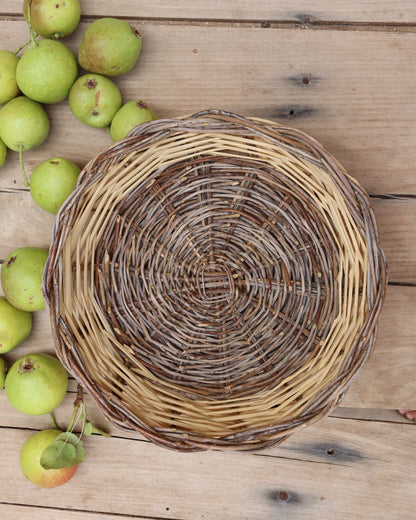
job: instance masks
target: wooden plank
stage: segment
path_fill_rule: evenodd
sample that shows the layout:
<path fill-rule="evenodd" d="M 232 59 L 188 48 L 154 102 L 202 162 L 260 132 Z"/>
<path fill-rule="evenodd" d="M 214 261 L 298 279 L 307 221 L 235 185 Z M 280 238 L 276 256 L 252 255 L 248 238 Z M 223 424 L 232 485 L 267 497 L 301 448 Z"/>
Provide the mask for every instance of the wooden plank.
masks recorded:
<path fill-rule="evenodd" d="M 133 72 L 116 79 L 125 101 L 139 97 L 151 104 L 161 117 L 174 117 L 208 108 L 220 108 L 243 114 L 274 119 L 312 134 L 373 194 L 399 193 L 416 194 L 416 180 L 414 173 L 414 144 L 416 137 L 416 104 L 409 104 L 416 81 L 416 34 L 316 30 L 312 31 L 277 28 L 175 25 L 136 22 L 144 38 L 143 52 Z M 89 128 L 74 119 L 66 102 L 47 107 L 51 120 L 51 132 L 47 143 L 26 154 L 26 160 L 35 162 L 49 153 L 64 153 L 84 163 L 111 142 L 105 131 Z M 28 36 L 24 22 L 8 21 L 2 23 L 4 47 L 15 50 Z M 16 179 L 16 159 L 4 167 L 0 181 L 3 187 L 11 178 Z M 82 24 L 78 32 L 67 41 L 74 53 L 87 24 Z"/>
<path fill-rule="evenodd" d="M 18 461 L 20 446 L 32 432 L 22 429 L 2 428 L 2 441 L 8 448 L 8 456 L 0 459 L 0 483 L 3 503 L 46 507 L 125 515 L 142 518 L 194 520 L 197 516 L 206 520 L 221 518 L 242 519 L 302 518 L 306 511 L 310 520 L 325 518 L 350 519 L 389 518 L 396 513 L 410 518 L 416 505 L 414 474 L 415 452 L 409 449 L 414 438 L 414 425 L 398 424 L 384 424 L 382 429 L 378 423 L 328 418 L 295 434 L 279 447 L 255 454 L 210 452 L 183 454 L 168 451 L 150 443 L 117 437 L 106 439 L 94 436 L 86 439 L 87 458 L 71 481 L 66 484 L 64 489 L 40 490 L 23 478 Z"/>
<path fill-rule="evenodd" d="M 380 236 L 380 241 L 385 253 L 389 269 L 389 279 L 391 283 L 409 284 L 416 284 L 416 199 L 412 198 L 392 199 L 385 200 L 376 198 L 372 200 Z"/>
<path fill-rule="evenodd" d="M 139 0 L 125 0 L 117 2 L 117 15 L 115 15 L 113 6 L 104 0 L 80 0 L 83 16 L 115 16 L 153 18 L 168 18 L 238 20 L 287 20 L 299 22 L 310 21 L 333 21 L 379 23 L 414 23 L 416 19 L 416 9 L 413 0 L 400 0 L 393 3 L 385 0 L 322 0 L 312 4 L 303 0 L 284 0 L 277 2 L 273 0 L 261 0 L 254 2 L 244 0 L 222 1 L 218 0 L 202 3 L 186 0 L 180 2 L 161 0 L 155 0 L 151 2 Z M 20 4 L 12 0 L 2 0 L 1 9 L 1 14 L 20 14 Z"/>
<path fill-rule="evenodd" d="M 379 323 L 379 329 L 374 351 L 361 370 L 342 401 L 342 406 L 379 408 L 416 409 L 416 380 L 415 376 L 416 358 L 416 350 L 414 346 L 414 340 L 416 333 L 416 317 L 414 312 L 416 301 L 416 287 L 401 287 L 389 286 L 387 292 Z"/>

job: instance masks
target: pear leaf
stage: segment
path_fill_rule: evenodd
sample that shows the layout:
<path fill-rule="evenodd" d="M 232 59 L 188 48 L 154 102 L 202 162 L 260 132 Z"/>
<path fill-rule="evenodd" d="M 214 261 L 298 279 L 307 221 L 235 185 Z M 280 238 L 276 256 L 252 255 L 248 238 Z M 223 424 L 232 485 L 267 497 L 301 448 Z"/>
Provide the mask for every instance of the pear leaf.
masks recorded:
<path fill-rule="evenodd" d="M 61 440 L 67 443 L 71 444 L 75 446 L 80 441 L 78 436 L 71 432 L 67 431 L 59 434 L 55 439 L 55 441 Z"/>
<path fill-rule="evenodd" d="M 44 450 L 41 456 L 40 461 L 41 466 L 45 469 L 57 469 L 69 467 L 73 466 L 77 462 L 74 462 L 76 457 L 76 451 L 75 447 L 71 444 L 67 444 L 63 441 L 55 441 Z"/>
<path fill-rule="evenodd" d="M 87 436 L 91 435 L 93 432 L 93 427 L 92 423 L 88 420 L 86 420 L 85 423 L 83 431 L 83 433 L 86 437 Z"/>
<path fill-rule="evenodd" d="M 45 469 L 58 469 L 70 467 L 81 462 L 85 459 L 86 452 L 82 442 L 76 435 L 70 432 L 64 432 L 56 437 L 56 438 L 43 452 L 40 459 L 40 465 Z"/>

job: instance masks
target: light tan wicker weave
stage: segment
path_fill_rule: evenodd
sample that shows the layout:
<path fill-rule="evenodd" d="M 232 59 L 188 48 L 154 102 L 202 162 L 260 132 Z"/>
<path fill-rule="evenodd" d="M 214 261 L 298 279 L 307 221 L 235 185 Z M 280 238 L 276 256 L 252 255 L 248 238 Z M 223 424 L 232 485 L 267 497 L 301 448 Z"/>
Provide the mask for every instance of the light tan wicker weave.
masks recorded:
<path fill-rule="evenodd" d="M 249 118 L 211 109 L 186 118 L 158 120 L 138 126 L 126 139 L 107 148 L 83 169 L 76 188 L 56 218 L 42 287 L 50 312 L 57 354 L 65 366 L 90 394 L 109 420 L 121 429 L 137 431 L 158 444 L 177 450 L 220 449 L 257 449 L 279 443 L 296 430 L 326 415 L 339 401 L 372 349 L 387 280 L 387 269 L 368 195 L 312 137 L 270 121 Z"/>

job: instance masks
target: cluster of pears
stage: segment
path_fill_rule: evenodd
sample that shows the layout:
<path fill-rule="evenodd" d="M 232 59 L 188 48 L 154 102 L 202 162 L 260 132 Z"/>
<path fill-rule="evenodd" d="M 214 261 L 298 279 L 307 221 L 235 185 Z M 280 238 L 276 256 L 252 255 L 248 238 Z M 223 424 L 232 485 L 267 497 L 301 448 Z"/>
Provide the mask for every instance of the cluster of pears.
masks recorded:
<path fill-rule="evenodd" d="M 120 91 L 111 78 L 126 73 L 133 68 L 141 52 L 142 40 L 137 30 L 123 20 L 112 18 L 101 18 L 90 24 L 82 37 L 77 59 L 61 40 L 73 32 L 79 24 L 81 13 L 79 0 L 24 0 L 23 13 L 29 27 L 30 41 L 15 52 L 0 51 L 0 151 L 0 166 L 5 162 L 8 149 L 19 153 L 25 184 L 29 185 L 23 166 L 22 153 L 46 141 L 51 125 L 44 105 L 66 101 L 75 117 L 91 127 L 107 127 L 114 142 L 122 139 L 137 125 L 157 118 L 155 112 L 139 99 L 123 103 Z M 0 389 L 4 386 L 7 399 L 16 410 L 29 415 L 51 414 L 62 401 L 68 388 L 68 374 L 58 359 L 45 353 L 34 353 L 20 357 L 9 368 L 1 354 L 9 352 L 25 340 L 31 332 L 33 313 L 45 308 L 41 290 L 41 282 L 48 249 L 34 247 L 21 247 L 11 252 L 3 262 L 1 268 L 1 284 L 5 296 L 0 296 Z M 85 451 L 79 436 L 71 433 L 75 419 L 80 420 L 83 434 L 100 433 L 88 420 L 82 399 L 78 399 L 71 422 L 65 432 L 55 427 L 35 433 L 24 443 L 20 455 L 21 469 L 30 481 L 42 487 L 52 487 L 62 484 L 74 475 L 78 465 L 85 457 Z M 53 157 L 36 166 L 30 177 L 30 192 L 34 200 L 45 210 L 56 214 L 74 187 L 81 169 L 72 161 L 62 157 Z"/>
<path fill-rule="evenodd" d="M 41 279 L 48 253 L 46 249 L 35 247 L 21 247 L 10 253 L 1 265 L 1 283 L 5 296 L 0 296 L 0 353 L 4 354 L 16 348 L 30 335 L 32 328 L 32 313 L 45 308 L 41 292 Z M 8 368 L 4 357 L 0 357 L 0 389 L 4 388 L 9 403 L 19 412 L 29 415 L 51 414 L 64 399 L 68 386 L 68 375 L 66 370 L 57 358 L 46 353 L 34 353 L 20 357 Z M 52 430 L 55 436 L 64 433 L 57 428 L 37 432 L 27 439 L 22 447 L 20 455 L 20 465 L 25 476 L 32 482 L 43 487 L 54 487 L 67 481 L 75 472 L 78 462 L 64 469 L 55 467 L 48 469 L 40 464 L 43 451 L 48 447 L 38 443 L 39 439 L 48 437 L 50 445 L 55 437 L 51 437 Z"/>
<path fill-rule="evenodd" d="M 25 187 L 29 185 L 22 158 L 23 153 L 43 143 L 49 134 L 50 124 L 45 105 L 59 103 L 67 99 L 72 113 L 80 121 L 92 127 L 108 129 L 113 140 L 118 141 L 137 125 L 157 118 L 156 113 L 140 100 L 132 100 L 123 104 L 120 90 L 111 78 L 127 73 L 137 62 L 142 46 L 142 39 L 138 31 L 126 21 L 114 18 L 101 18 L 90 24 L 83 36 L 78 51 L 77 59 L 61 39 L 71 34 L 78 26 L 81 15 L 79 0 L 24 0 L 23 13 L 29 28 L 30 40 L 15 52 L 0 50 L 0 57 L 0 117 L 0 167 L 5 163 L 8 149 L 19 152 Z M 33 200 L 44 209 L 55 214 L 74 188 L 79 171 L 73 161 L 60 157 L 53 157 L 42 165 L 40 173 L 32 174 L 30 188 Z"/>
<path fill-rule="evenodd" d="M 57 358 L 47 353 L 32 353 L 20 357 L 8 368 L 4 357 L 0 356 L 0 390 L 4 388 L 7 400 L 17 411 L 32 416 L 48 414 L 52 421 L 53 428 L 44 429 L 30 436 L 23 444 L 20 453 L 20 465 L 23 473 L 29 481 L 41 487 L 50 488 L 64 484 L 75 474 L 79 463 L 85 460 L 86 452 L 80 436 L 95 433 L 108 435 L 92 425 L 87 416 L 86 407 L 80 394 L 75 401 L 73 414 L 66 432 L 57 427 L 52 413 L 63 401 L 68 389 L 68 374 L 65 368 Z M 17 347 L 30 335 L 32 328 L 32 313 L 45 309 L 41 286 L 43 273 L 48 253 L 47 249 L 36 247 L 22 247 L 11 252 L 1 265 L 1 285 L 5 296 L 0 296 L 0 354 L 9 352 Z M 72 432 L 74 425 L 79 421 L 81 425 L 81 434 L 77 435 Z"/>

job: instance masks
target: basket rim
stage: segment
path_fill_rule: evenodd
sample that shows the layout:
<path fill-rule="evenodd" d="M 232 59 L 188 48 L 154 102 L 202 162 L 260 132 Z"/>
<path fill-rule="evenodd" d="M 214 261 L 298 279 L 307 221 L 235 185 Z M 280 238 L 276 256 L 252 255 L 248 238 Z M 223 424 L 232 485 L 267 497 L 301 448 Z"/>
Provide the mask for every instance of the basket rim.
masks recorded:
<path fill-rule="evenodd" d="M 360 185 L 320 143 L 303 132 L 265 119 L 246 117 L 220 110 L 212 109 L 174 119 L 162 119 L 145 123 L 132 131 L 125 139 L 106 148 L 88 163 L 82 171 L 74 191 L 61 208 L 55 219 L 52 234 L 52 243 L 42 279 L 42 292 L 50 313 L 56 352 L 66 368 L 90 394 L 109 420 L 122 429 L 138 431 L 157 444 L 178 450 L 215 449 L 257 449 L 279 443 L 296 430 L 321 418 L 339 403 L 373 349 L 377 330 L 377 324 L 387 285 L 388 271 L 385 255 L 380 243 L 376 220 L 368 195 Z M 60 305 L 60 285 L 64 276 L 62 254 L 71 231 L 77 223 L 76 207 L 99 186 L 104 190 L 110 170 L 127 186 L 126 175 L 134 186 L 134 175 L 128 169 L 128 164 L 145 156 L 158 143 L 161 150 L 172 134 L 177 141 L 177 136 L 188 132 L 194 137 L 210 139 L 219 132 L 228 146 L 237 146 L 241 134 L 247 133 L 257 149 L 261 145 L 264 153 L 272 155 L 270 148 L 277 145 L 278 139 L 282 138 L 281 153 L 297 164 L 307 163 L 314 175 L 320 171 L 331 172 L 331 179 L 325 177 L 325 186 L 342 206 L 339 212 L 348 222 L 348 228 L 355 228 L 353 239 L 349 240 L 351 249 L 360 240 L 360 249 L 364 249 L 364 257 L 370 258 L 365 272 L 358 274 L 356 283 L 361 284 L 365 293 L 360 304 L 366 310 L 351 342 L 351 359 L 345 358 L 345 368 L 340 367 L 338 376 L 310 401 L 300 414 L 267 424 L 252 425 L 240 431 L 230 430 L 230 434 L 214 435 L 179 427 L 157 426 L 136 415 L 109 391 L 103 391 L 90 375 L 86 374 L 81 353 L 77 349 L 67 322 L 63 320 Z M 215 403 L 203 410 L 220 410 L 226 406 L 236 407 L 238 403 L 248 404 L 253 396 L 249 394 Z M 194 399 L 200 389 L 181 388 L 181 403 L 186 401 L 186 410 L 196 410 L 187 402 Z M 157 379 L 154 375 L 157 391 L 167 394 L 177 387 L 171 381 Z M 273 402 L 270 396 L 276 392 L 274 388 L 262 391 L 260 400 Z M 141 378 L 150 378 L 147 366 L 141 368 Z M 218 157 L 225 163 L 226 147 Z M 348 305 L 358 305 L 358 295 L 350 298 L 354 303 Z M 138 187 L 153 177 L 149 177 L 137 182 Z M 348 262 L 352 263 L 353 253 L 347 252 Z M 325 191 L 321 186 L 321 195 L 326 205 Z M 304 187 L 302 198 L 310 195 Z M 287 183 L 294 182 L 288 173 Z M 344 304 L 346 312 L 354 313 Z M 101 208 L 111 208 L 109 202 Z M 127 166 L 121 171 L 123 160 Z M 337 233 L 343 227 L 338 223 Z M 364 259 L 356 263 L 365 265 Z M 320 216 L 317 210 L 313 217 Z M 170 163 L 164 171 L 169 171 Z"/>

